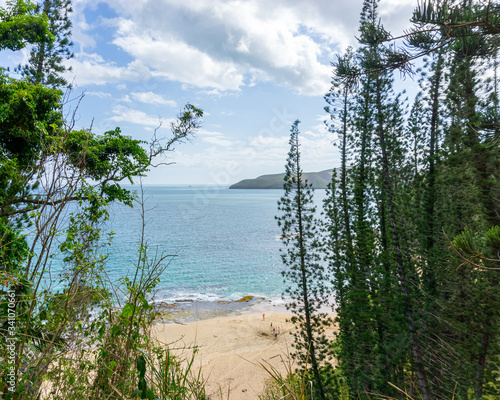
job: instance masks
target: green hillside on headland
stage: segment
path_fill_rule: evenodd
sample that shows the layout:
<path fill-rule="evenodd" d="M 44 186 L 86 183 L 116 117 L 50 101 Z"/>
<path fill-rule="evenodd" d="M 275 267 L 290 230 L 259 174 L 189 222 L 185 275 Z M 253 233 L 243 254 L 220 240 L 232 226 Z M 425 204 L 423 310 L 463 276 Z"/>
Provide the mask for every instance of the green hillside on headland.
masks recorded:
<path fill-rule="evenodd" d="M 284 173 L 263 175 L 253 179 L 246 179 L 234 184 L 230 186 L 230 189 L 283 189 Z M 314 189 L 325 189 L 331 180 L 333 170 L 331 169 L 318 172 L 303 173 L 303 177 L 310 183 L 311 183 Z"/>

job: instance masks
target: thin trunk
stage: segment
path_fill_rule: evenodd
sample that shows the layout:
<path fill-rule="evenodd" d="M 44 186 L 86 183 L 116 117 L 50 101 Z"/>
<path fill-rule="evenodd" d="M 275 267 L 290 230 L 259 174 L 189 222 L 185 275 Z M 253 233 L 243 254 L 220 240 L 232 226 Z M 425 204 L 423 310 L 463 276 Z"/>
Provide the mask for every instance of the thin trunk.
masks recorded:
<path fill-rule="evenodd" d="M 390 228 L 392 243 L 395 253 L 395 258 L 401 290 L 404 300 L 406 316 L 408 321 L 408 326 L 412 350 L 415 362 L 415 370 L 417 377 L 419 387 L 423 400 L 431 400 L 431 396 L 427 377 L 424 366 L 422 349 L 421 349 L 416 330 L 415 314 L 411 302 L 408 280 L 404 265 L 403 256 L 401 251 L 398 230 L 398 223 L 394 207 L 394 199 L 392 191 L 392 183 L 390 174 L 386 140 L 382 117 L 382 104 L 380 96 L 380 78 L 377 76 L 377 107 L 378 119 L 377 134 L 379 138 L 381 153 L 382 169 L 384 186 L 384 190 L 386 194 L 388 215 L 390 223 Z"/>
<path fill-rule="evenodd" d="M 300 255 L 303 299 L 304 303 L 306 324 L 306 330 L 309 343 L 309 350 L 312 368 L 321 399 L 325 399 L 324 391 L 319 373 L 319 370 L 316 358 L 316 354 L 312 329 L 311 316 L 309 302 L 308 289 L 306 271 L 305 251 L 304 242 L 304 230 L 302 222 L 302 184 L 300 171 L 299 156 L 300 158 L 299 150 L 298 137 L 297 139 L 296 147 L 297 151 L 296 155 L 297 157 L 297 200 L 299 232 L 299 243 Z"/>
<path fill-rule="evenodd" d="M 442 52 L 440 52 L 437 60 L 436 69 L 432 90 L 432 109 L 430 129 L 429 154 L 428 187 L 427 185 L 426 218 L 426 225 L 427 229 L 426 236 L 426 250 L 429 252 L 434 246 L 434 230 L 435 214 L 436 192 L 435 184 L 436 180 L 436 170 L 437 134 L 439 118 L 439 92 L 442 75 L 443 57 Z M 431 289 L 434 285 L 429 281 L 428 284 Z"/>
<path fill-rule="evenodd" d="M 436 261 L 435 233 L 437 191 L 436 184 L 436 172 L 439 116 L 439 101 L 440 89 L 442 78 L 444 58 L 442 49 L 435 64 L 435 72 L 431 82 L 431 116 L 429 134 L 429 154 L 428 161 L 429 163 L 427 177 L 428 183 L 425 189 L 424 208 L 425 245 L 424 252 L 426 256 L 426 262 L 422 263 L 423 279 L 423 283 L 428 296 L 426 297 L 427 315 L 431 315 L 435 312 L 433 303 L 437 294 Z M 442 370 L 438 367 L 433 367 L 432 373 L 433 377 L 432 381 L 435 386 L 439 388 L 442 375 Z M 425 318 L 422 322 L 424 331 L 430 330 L 429 335 L 436 336 L 436 330 L 431 328 L 432 324 L 428 324 Z M 441 364 L 437 361 L 439 349 L 432 349 L 432 365 L 437 366 Z"/>
<path fill-rule="evenodd" d="M 366 103 L 364 105 L 362 125 L 360 132 L 361 136 L 360 153 L 357 177 L 354 188 L 354 198 L 356 209 L 356 256 L 351 268 L 351 286 L 357 292 L 373 293 L 373 286 L 370 271 L 370 267 L 372 262 L 370 237 L 371 225 L 367 218 L 368 207 L 366 207 L 367 192 L 370 170 L 369 172 L 370 154 L 370 139 L 371 131 L 369 127 L 371 115 Z M 371 305 L 369 303 L 368 296 L 363 297 L 363 303 L 358 302 L 358 308 L 351 311 L 357 313 L 357 318 L 352 318 L 352 322 L 356 323 L 358 335 L 367 336 L 371 336 L 371 332 L 366 333 L 371 329 L 372 319 Z M 364 371 L 370 374 L 373 373 L 372 354 L 361 355 Z M 366 392 L 373 392 L 373 380 L 365 378 L 362 382 L 363 390 Z M 365 92 L 364 99 L 368 104 L 370 94 Z M 359 323 L 355 319 L 360 318 Z"/>
<path fill-rule="evenodd" d="M 360 156 L 358 170 L 358 178 L 354 188 L 356 209 L 357 219 L 356 224 L 358 249 L 359 255 L 359 267 L 364 273 L 370 261 L 368 258 L 368 250 L 366 245 L 368 240 L 367 235 L 367 230 L 370 229 L 366 220 L 366 215 L 365 200 L 368 176 L 367 166 L 368 162 L 369 133 L 367 131 L 366 125 L 368 124 L 369 118 L 369 112 L 366 108 L 363 116 L 364 126 L 361 131 L 361 141 Z"/>
<path fill-rule="evenodd" d="M 43 40 L 40 45 L 40 48 L 38 52 L 38 58 L 36 67 L 35 80 L 34 84 L 41 84 L 44 74 L 44 70 L 46 54 L 45 55 L 46 49 L 46 44 Z M 43 12 L 47 17 L 50 12 L 50 0 L 45 0 L 43 7 Z"/>
<path fill-rule="evenodd" d="M 343 136 L 342 141 L 341 166 L 341 186 L 343 206 L 344 222 L 345 229 L 346 235 L 347 246 L 347 250 L 349 257 L 352 257 L 353 251 L 352 235 L 351 231 L 349 209 L 348 205 L 347 190 L 347 122 L 348 108 L 347 110 L 348 102 L 348 86 L 344 90 L 344 95 L 343 126 L 342 131 Z"/>
<path fill-rule="evenodd" d="M 478 355 L 476 373 L 475 378 L 474 391 L 476 399 L 481 399 L 483 395 L 484 372 L 486 365 L 487 354 L 489 348 L 491 335 L 490 330 L 492 324 L 493 314 L 490 312 L 488 312 L 484 324 L 482 337 Z"/>

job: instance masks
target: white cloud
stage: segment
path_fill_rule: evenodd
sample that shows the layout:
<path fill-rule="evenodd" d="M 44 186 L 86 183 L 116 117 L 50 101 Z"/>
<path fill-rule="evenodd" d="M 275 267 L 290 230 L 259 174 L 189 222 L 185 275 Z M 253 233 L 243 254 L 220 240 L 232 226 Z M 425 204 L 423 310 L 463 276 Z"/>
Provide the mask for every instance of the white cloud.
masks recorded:
<path fill-rule="evenodd" d="M 288 150 L 287 129 L 273 130 L 275 137 L 253 135 L 268 121 L 257 122 L 267 117 L 276 102 L 292 109 L 311 113 L 311 107 L 301 107 L 308 99 L 291 96 L 288 91 L 275 90 L 276 86 L 286 87 L 299 94 L 321 96 L 330 89 L 331 71 L 330 63 L 338 52 L 350 45 L 355 46 L 362 0 L 342 1 L 320 0 L 207 0 L 73 0 L 75 29 L 79 32 L 73 39 L 81 48 L 72 63 L 79 86 L 113 84 L 101 90 L 115 93 L 115 102 L 109 102 L 112 122 L 127 122 L 153 129 L 159 125 L 159 119 L 147 104 L 167 106 L 173 97 L 180 103 L 193 99 L 212 111 L 214 118 L 203 118 L 210 123 L 209 128 L 200 130 L 192 146 L 181 147 L 173 156 L 180 166 L 196 168 L 208 174 L 211 168 L 222 168 L 229 163 L 236 163 L 252 177 L 258 171 L 269 173 L 283 170 Z M 317 120 L 300 126 L 304 171 L 320 170 L 334 166 L 338 151 L 330 143 L 336 138 L 324 128 L 322 115 Z M 409 26 L 409 19 L 416 0 L 381 0 L 379 8 L 384 26 L 396 36 Z M 89 16 L 101 14 L 108 19 L 98 18 L 91 20 Z M 240 90 L 257 85 L 254 90 Z M 321 112 L 321 105 L 313 114 Z M 251 117 L 239 119 L 244 114 Z"/>
<path fill-rule="evenodd" d="M 214 0 L 210 1 L 188 0 L 73 0 L 73 41 L 80 47 L 74 59 L 67 63 L 72 66 L 79 85 L 95 84 L 99 85 L 122 81 L 137 81 L 153 77 L 182 83 L 211 91 L 217 95 L 225 91 L 237 91 L 245 86 L 252 86 L 261 81 L 269 81 L 292 88 L 300 94 L 321 95 L 328 91 L 331 71 L 329 63 L 337 52 L 355 44 L 362 0 L 343 1 L 317 0 L 306 1 L 300 0 Z M 379 9 L 383 24 L 396 35 L 409 26 L 409 17 L 416 4 L 416 0 L 380 0 Z M 129 56 L 122 62 L 110 59 L 105 53 L 98 54 L 102 36 L 99 30 L 104 27 L 113 36 L 112 43 Z M 101 7 L 104 3 L 116 14 L 116 18 L 97 18 L 91 21 L 86 18 L 86 11 Z"/>
<path fill-rule="evenodd" d="M 85 95 L 88 96 L 92 96 L 102 98 L 109 98 L 113 96 L 109 93 L 104 92 L 100 91 L 85 91 Z"/>
<path fill-rule="evenodd" d="M 232 165 L 234 170 L 243 171 L 243 174 L 232 177 L 232 182 L 242 179 L 255 177 L 255 171 L 259 170 L 263 173 L 270 173 L 283 171 L 289 149 L 288 136 L 273 136 L 257 135 L 246 142 L 238 141 L 228 141 L 214 132 L 213 136 L 201 137 L 203 143 L 209 143 L 215 145 L 193 153 L 186 153 L 181 150 L 176 152 L 175 157 L 177 164 L 184 167 L 196 167 L 202 169 L 221 170 L 227 165 Z M 319 125 L 313 128 L 314 138 L 304 134 L 300 137 L 303 170 L 307 172 L 318 171 L 338 166 L 338 152 L 332 144 L 335 136 Z M 203 145 L 197 142 L 196 146 Z M 244 171 L 248 171 L 246 177 Z"/>
<path fill-rule="evenodd" d="M 101 84 L 105 81 L 126 80 L 136 80 L 143 75 L 180 82 L 187 85 L 215 91 L 215 95 L 225 91 L 236 91 L 247 85 L 251 86 L 260 81 L 270 81 L 290 87 L 300 94 L 321 95 L 328 91 L 331 72 L 330 62 L 336 52 L 356 43 L 357 28 L 363 0 L 345 1 L 315 0 L 306 2 L 301 0 L 252 0 L 215 0 L 208 2 L 196 0 L 120 0 L 104 0 L 120 17 L 101 22 L 115 30 L 113 43 L 135 60 L 125 66 L 117 66 L 101 59 L 90 64 L 97 69 L 93 75 L 89 73 L 90 65 L 78 57 L 73 66 L 80 82 Z M 389 29 L 396 27 L 399 34 L 407 23 L 415 0 L 381 0 L 380 13 Z M 88 45 L 84 35 L 90 35 L 93 25 L 87 24 L 83 17 L 75 17 L 82 43 Z M 85 6 L 95 7 L 98 0 L 77 0 L 75 15 L 83 15 L 82 11 Z"/>
<path fill-rule="evenodd" d="M 149 91 L 150 92 L 138 92 L 130 93 L 133 99 L 142 103 L 160 105 L 167 105 L 173 107 L 177 107 L 177 103 L 175 101 L 166 99 L 162 96 Z"/>
<path fill-rule="evenodd" d="M 316 121 L 318 121 L 318 124 L 312 126 L 308 129 L 303 132 L 303 135 L 313 138 L 323 138 L 329 134 L 328 127 L 325 123 L 325 121 L 329 121 L 331 116 L 327 115 L 319 115 L 316 117 Z"/>
<path fill-rule="evenodd" d="M 121 21 L 121 35 L 115 39 L 114 43 L 132 56 L 151 71 L 151 76 L 190 84 L 199 87 L 208 87 L 223 90 L 237 90 L 243 85 L 243 75 L 233 63 L 216 60 L 208 54 L 171 36 L 157 40 L 151 35 L 144 33 L 143 28 L 127 21 Z"/>
<path fill-rule="evenodd" d="M 87 23 L 84 16 L 84 13 L 74 13 L 73 16 L 72 36 L 72 40 L 80 45 L 81 50 L 90 49 L 95 48 L 96 44 L 97 44 L 95 39 L 88 32 L 92 31 L 94 27 L 93 25 Z"/>
<path fill-rule="evenodd" d="M 223 147 L 229 147 L 233 145 L 233 142 L 229 140 L 223 139 L 222 138 L 209 136 L 210 137 L 206 137 L 202 138 L 202 141 L 208 143 Z"/>
<path fill-rule="evenodd" d="M 161 125 L 166 126 L 172 121 L 171 119 L 165 120 L 161 119 L 158 115 L 157 117 L 149 115 L 142 111 L 129 108 L 121 105 L 116 105 L 113 110 L 114 116 L 108 118 L 112 121 L 117 122 L 127 122 L 135 124 L 142 125 L 150 127 L 157 127 Z"/>
<path fill-rule="evenodd" d="M 273 137 L 261 135 L 258 135 L 248 143 L 252 146 L 256 148 L 260 148 L 260 147 L 276 149 L 277 148 L 283 148 L 288 142 L 288 137 Z"/>
<path fill-rule="evenodd" d="M 151 75 L 149 70 L 138 63 L 134 62 L 125 67 L 119 66 L 112 62 L 105 61 L 102 56 L 96 53 L 89 54 L 85 53 L 77 53 L 74 58 L 67 61 L 68 66 L 71 66 L 73 70 L 70 74 L 75 76 L 76 85 L 83 86 L 90 84 L 102 85 L 124 81 L 137 81 Z"/>
<path fill-rule="evenodd" d="M 223 97 L 223 96 L 235 93 L 235 92 L 226 91 L 222 91 L 218 89 L 214 89 L 210 90 L 201 90 L 200 93 L 206 95 L 217 97 Z"/>

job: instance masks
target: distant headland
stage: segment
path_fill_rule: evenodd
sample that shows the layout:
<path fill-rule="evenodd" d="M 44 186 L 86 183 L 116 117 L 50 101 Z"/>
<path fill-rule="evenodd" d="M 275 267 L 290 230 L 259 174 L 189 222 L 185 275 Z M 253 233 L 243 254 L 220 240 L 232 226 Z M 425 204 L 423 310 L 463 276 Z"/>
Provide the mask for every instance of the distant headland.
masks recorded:
<path fill-rule="evenodd" d="M 253 179 L 245 179 L 230 186 L 229 189 L 283 189 L 284 173 L 263 175 Z M 325 171 L 315 172 L 303 173 L 304 178 L 310 183 L 311 183 L 314 189 L 325 189 L 331 180 L 334 169 L 324 170 Z"/>

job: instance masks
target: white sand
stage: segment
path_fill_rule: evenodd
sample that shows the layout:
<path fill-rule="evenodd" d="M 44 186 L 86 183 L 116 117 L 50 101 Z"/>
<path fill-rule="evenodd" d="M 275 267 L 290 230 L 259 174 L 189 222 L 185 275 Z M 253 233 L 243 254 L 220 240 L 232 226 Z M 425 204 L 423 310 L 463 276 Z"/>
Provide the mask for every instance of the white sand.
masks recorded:
<path fill-rule="evenodd" d="M 195 345 L 199 350 L 195 359 L 194 369 L 196 373 L 201 367 L 203 377 L 207 382 L 207 394 L 213 400 L 221 398 L 220 391 L 224 400 L 228 399 L 228 391 L 230 391 L 229 400 L 258 399 L 258 395 L 262 393 L 265 381 L 270 376 L 260 364 L 271 365 L 286 375 L 285 361 L 289 366 L 289 354 L 292 350 L 291 346 L 293 339 L 291 332 L 293 325 L 285 320 L 290 319 L 291 313 L 266 312 L 264 320 L 262 314 L 246 314 L 235 316 L 220 317 L 212 319 L 199 321 L 184 325 L 176 324 L 156 325 L 153 335 L 161 342 L 167 345 L 183 358 L 189 358 L 192 353 L 192 349 Z M 280 329 L 280 333 L 275 339 L 272 328 Z M 332 335 L 333 329 L 326 334 Z"/>

